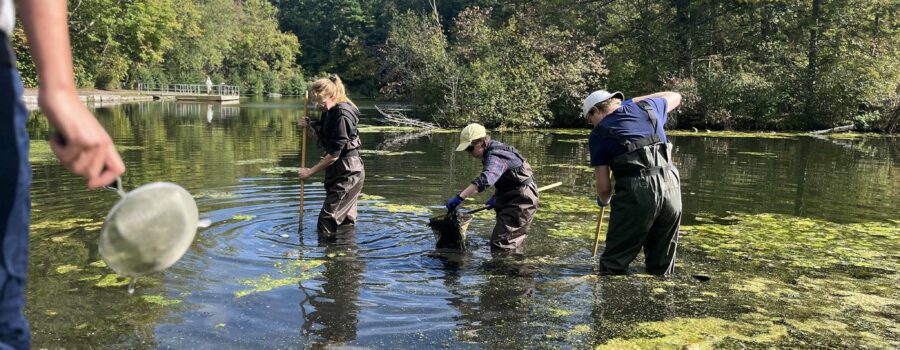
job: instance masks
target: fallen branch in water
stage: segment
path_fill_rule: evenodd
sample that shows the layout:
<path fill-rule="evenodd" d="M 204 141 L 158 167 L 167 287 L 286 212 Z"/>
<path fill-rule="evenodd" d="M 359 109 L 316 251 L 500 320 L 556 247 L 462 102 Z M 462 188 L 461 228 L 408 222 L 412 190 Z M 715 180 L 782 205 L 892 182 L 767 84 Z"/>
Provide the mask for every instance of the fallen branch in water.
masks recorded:
<path fill-rule="evenodd" d="M 809 132 L 811 133 L 809 134 L 820 135 L 832 133 L 849 131 L 854 129 L 854 125 L 850 124 L 852 125 L 849 125 L 822 130 Z"/>
<path fill-rule="evenodd" d="M 386 112 L 380 108 L 376 104 L 375 108 L 382 116 L 385 122 L 389 123 L 396 126 L 408 126 L 427 129 L 436 129 L 440 127 L 432 123 L 426 122 L 419 120 L 410 118 L 403 115 L 402 113 L 395 111 L 391 113 Z"/>

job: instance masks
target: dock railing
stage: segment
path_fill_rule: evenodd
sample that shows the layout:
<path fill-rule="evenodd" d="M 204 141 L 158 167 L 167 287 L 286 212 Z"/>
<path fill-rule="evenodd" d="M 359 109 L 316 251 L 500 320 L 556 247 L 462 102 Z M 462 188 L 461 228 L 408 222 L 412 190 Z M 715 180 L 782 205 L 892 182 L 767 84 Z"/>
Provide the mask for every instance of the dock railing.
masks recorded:
<path fill-rule="evenodd" d="M 206 84 L 170 84 L 148 83 L 137 83 L 138 91 L 142 94 L 175 95 L 209 95 L 232 96 L 240 96 L 240 88 L 237 86 L 220 84 L 214 85 L 208 90 Z"/>

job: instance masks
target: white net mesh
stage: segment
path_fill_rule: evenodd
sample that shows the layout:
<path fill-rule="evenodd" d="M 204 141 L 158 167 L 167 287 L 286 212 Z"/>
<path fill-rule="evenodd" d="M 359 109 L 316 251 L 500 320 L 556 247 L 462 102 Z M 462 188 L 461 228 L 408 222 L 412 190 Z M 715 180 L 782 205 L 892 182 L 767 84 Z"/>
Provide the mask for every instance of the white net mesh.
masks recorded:
<path fill-rule="evenodd" d="M 190 246 L 197 229 L 198 211 L 195 202 L 189 193 L 179 186 L 169 183 L 155 183 L 146 185 L 126 194 L 112 210 L 103 228 L 100 239 L 100 252 L 107 264 L 120 275 L 129 276 L 137 276 L 162 270 L 174 264 L 186 251 Z"/>

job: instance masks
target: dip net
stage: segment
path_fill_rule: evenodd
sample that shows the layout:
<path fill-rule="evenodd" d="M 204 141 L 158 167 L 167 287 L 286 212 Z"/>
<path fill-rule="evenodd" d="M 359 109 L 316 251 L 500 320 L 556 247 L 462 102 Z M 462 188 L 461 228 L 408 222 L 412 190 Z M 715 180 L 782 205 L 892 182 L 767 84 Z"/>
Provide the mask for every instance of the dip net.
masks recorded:
<path fill-rule="evenodd" d="M 456 208 L 446 214 L 430 218 L 428 226 L 432 229 L 435 236 L 437 249 L 446 249 L 465 250 L 466 240 L 466 231 L 472 219 L 471 216 L 461 212 Z"/>

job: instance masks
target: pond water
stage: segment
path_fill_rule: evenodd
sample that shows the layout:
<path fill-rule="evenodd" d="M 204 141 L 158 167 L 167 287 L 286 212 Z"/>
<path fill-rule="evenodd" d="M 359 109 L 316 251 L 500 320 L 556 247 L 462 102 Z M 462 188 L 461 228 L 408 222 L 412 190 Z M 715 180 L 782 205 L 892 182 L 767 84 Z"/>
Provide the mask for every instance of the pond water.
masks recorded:
<path fill-rule="evenodd" d="M 495 138 L 519 148 L 534 167 L 539 186 L 562 180 L 564 185 L 543 194 L 541 208 L 529 235 L 526 260 L 492 260 L 487 244 L 493 222 L 492 212 L 481 212 L 469 227 L 469 251 L 462 254 L 435 251 L 427 218 L 444 213 L 443 203 L 479 173 L 480 163 L 461 152 L 454 152 L 456 131 L 423 134 L 363 126 L 364 160 L 367 173 L 355 240 L 333 243 L 318 242 L 314 227 L 324 193 L 320 177 L 307 182 L 305 212 L 299 213 L 299 128 L 302 100 L 249 100 L 230 106 L 157 102 L 96 109 L 97 116 L 113 137 L 129 169 L 123 178 L 126 190 L 154 181 L 176 181 L 195 195 L 202 216 L 213 224 L 199 230 L 193 246 L 172 269 L 139 279 L 134 295 L 127 294 L 127 280 L 115 275 L 101 260 L 96 244 L 103 218 L 117 199 L 115 192 L 85 190 L 83 180 L 67 173 L 50 154 L 46 141 L 51 130 L 38 112 L 29 121 L 34 176 L 30 267 L 26 311 L 32 326 L 35 348 L 110 348 L 275 349 L 351 347 L 356 348 L 708 348 L 900 348 L 900 263 L 900 138 L 870 136 L 820 139 L 792 134 L 722 135 L 711 133 L 672 133 L 677 164 L 681 171 L 685 215 L 676 275 L 665 279 L 642 274 L 642 256 L 632 265 L 636 275 L 598 278 L 590 250 L 597 215 L 586 144 L 587 129 L 497 132 Z M 376 125 L 371 103 L 361 103 L 367 125 Z M 483 193 L 465 207 L 477 207 L 490 196 Z M 309 165 L 322 151 L 311 143 Z"/>

